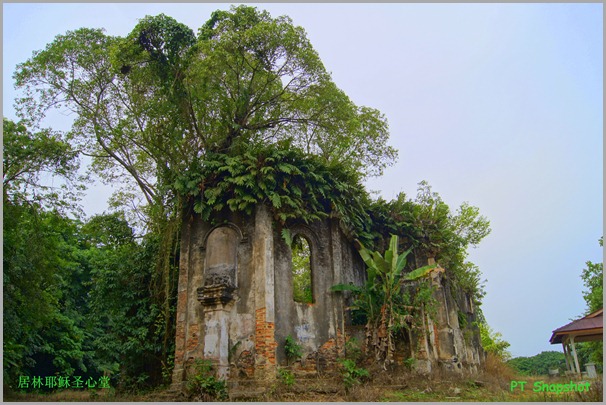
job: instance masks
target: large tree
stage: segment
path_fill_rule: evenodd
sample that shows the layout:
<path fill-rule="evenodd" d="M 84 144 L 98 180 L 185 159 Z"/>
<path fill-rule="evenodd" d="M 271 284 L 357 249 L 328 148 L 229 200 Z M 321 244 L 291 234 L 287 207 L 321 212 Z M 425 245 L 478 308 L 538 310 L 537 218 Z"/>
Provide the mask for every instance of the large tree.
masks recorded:
<path fill-rule="evenodd" d="M 57 134 L 49 130 L 31 131 L 23 124 L 3 118 L 3 326 L 3 367 L 6 384 L 10 386 L 17 381 L 20 374 L 28 375 L 34 365 L 49 371 L 56 367 L 69 374 L 76 369 L 86 369 L 84 362 L 85 346 L 82 341 L 82 330 L 65 293 L 78 266 L 71 254 L 72 246 L 76 241 L 72 235 L 74 226 L 61 212 L 65 208 L 76 208 L 70 183 L 77 178 L 78 161 L 74 150 Z M 65 183 L 60 187 L 50 187 L 44 176 L 52 176 Z"/>
<path fill-rule="evenodd" d="M 332 162 L 341 162 L 365 176 L 379 174 L 396 159 L 397 152 L 388 145 L 388 129 L 386 119 L 375 109 L 355 105 L 332 81 L 301 27 L 296 27 L 288 17 L 272 18 L 269 14 L 247 6 L 238 6 L 226 11 L 215 11 L 196 36 L 190 28 L 164 15 L 143 18 L 125 38 L 107 36 L 100 30 L 82 28 L 59 36 L 43 50 L 18 67 L 15 75 L 16 85 L 25 92 L 17 104 L 23 117 L 33 122 L 44 116 L 49 109 L 59 107 L 75 112 L 77 117 L 70 135 L 84 153 L 94 156 L 94 167 L 109 181 L 124 180 L 123 173 L 135 182 L 148 203 L 164 216 L 169 213 L 162 209 L 174 196 L 173 184 L 176 175 L 209 152 L 236 154 L 253 145 L 281 142 Z"/>
<path fill-rule="evenodd" d="M 78 174 L 79 164 L 77 153 L 71 145 L 57 132 L 50 129 L 44 129 L 34 132 L 30 131 L 22 121 L 17 123 L 3 117 L 3 196 L 4 204 L 10 203 L 17 204 L 41 204 L 49 208 L 76 208 L 75 204 L 79 191 L 83 188 L 82 179 Z M 57 177 L 57 183 L 53 186 L 50 180 Z"/>
<path fill-rule="evenodd" d="M 355 178 L 379 174 L 396 159 L 397 152 L 388 145 L 388 125 L 381 113 L 374 109 L 355 105 L 333 82 L 302 28 L 294 26 L 288 17 L 273 17 L 252 7 L 238 6 L 226 11 L 215 11 L 196 35 L 189 27 L 165 15 L 144 17 L 125 38 L 106 35 L 103 30 L 83 28 L 61 35 L 18 67 L 14 75 L 16 85 L 23 93 L 17 104 L 19 115 L 31 125 L 38 125 L 50 110 L 60 108 L 62 112 L 72 112 L 76 118 L 67 136 L 77 150 L 92 157 L 92 168 L 111 184 L 125 184 L 113 201 L 136 197 L 144 201 L 136 209 L 144 215 L 146 227 L 160 236 L 152 294 L 158 302 L 163 302 L 161 315 L 156 322 L 164 324 L 165 340 L 162 352 L 163 362 L 168 358 L 170 338 L 175 333 L 171 307 L 176 276 L 175 265 L 180 217 L 185 201 L 191 197 L 178 186 L 191 166 L 204 168 L 209 155 L 241 156 L 242 152 L 266 146 L 297 150 L 343 168 Z"/>

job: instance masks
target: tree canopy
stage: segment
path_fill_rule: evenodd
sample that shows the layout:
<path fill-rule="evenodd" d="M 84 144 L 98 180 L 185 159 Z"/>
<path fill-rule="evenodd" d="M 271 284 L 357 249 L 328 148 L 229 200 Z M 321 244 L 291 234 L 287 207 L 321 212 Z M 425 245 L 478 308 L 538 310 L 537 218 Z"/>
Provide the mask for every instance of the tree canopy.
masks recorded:
<path fill-rule="evenodd" d="M 162 383 L 174 344 L 161 322 L 172 323 L 171 313 L 164 321 L 164 298 L 150 294 L 151 286 L 159 282 L 154 266 L 158 252 L 158 235 L 149 234 L 139 242 L 135 240 L 133 231 L 120 212 L 96 216 L 83 223 L 78 217 L 70 218 L 64 208 L 73 209 L 77 203 L 76 195 L 70 192 L 82 179 L 77 175 L 78 159 L 76 151 L 52 130 L 29 131 L 24 124 L 4 119 L 3 176 L 3 369 L 5 386 L 15 389 L 21 377 L 59 374 L 63 377 L 77 376 L 95 379 L 108 372 L 111 376 L 111 386 L 122 385 L 133 388 Z M 44 184 L 44 174 L 68 183 L 58 189 Z"/>
<path fill-rule="evenodd" d="M 516 371 L 522 375 L 543 375 L 545 376 L 549 374 L 549 370 L 556 369 L 563 373 L 566 369 L 565 357 L 562 352 L 552 351 L 544 351 L 539 354 L 529 357 L 517 357 L 510 360 L 506 363 L 513 367 Z"/>
<path fill-rule="evenodd" d="M 603 308 L 603 263 L 594 263 L 590 261 L 586 261 L 586 268 L 582 270 L 581 277 L 584 285 L 587 290 L 583 291 L 583 297 L 587 305 L 587 309 L 586 314 L 591 313 Z M 603 236 L 599 240 L 600 247 L 603 247 Z"/>
<path fill-rule="evenodd" d="M 296 27 L 288 17 L 273 18 L 266 12 L 242 5 L 226 11 L 215 11 L 196 36 L 190 28 L 165 15 L 149 16 L 142 19 L 126 37 L 110 37 L 101 30 L 83 28 L 60 35 L 44 49 L 19 66 L 14 76 L 17 87 L 23 90 L 23 97 L 17 101 L 21 117 L 32 123 L 38 122 L 50 108 L 60 108 L 76 112 L 77 118 L 69 136 L 82 152 L 92 155 L 94 167 L 110 182 L 126 174 L 136 183 L 150 205 L 168 202 L 173 192 L 174 175 L 189 167 L 191 162 L 213 152 L 236 155 L 251 146 L 274 144 L 282 141 L 309 154 L 320 156 L 327 162 L 338 162 L 363 176 L 378 175 L 397 158 L 397 151 L 387 144 L 389 135 L 386 118 L 375 109 L 355 105 L 334 83 L 301 27 Z"/>
<path fill-rule="evenodd" d="M 7 201 L 36 203 L 57 209 L 66 207 L 75 208 L 72 203 L 82 188 L 82 177 L 77 174 L 80 165 L 78 153 L 59 133 L 50 129 L 45 129 L 35 132 L 29 131 L 23 122 L 16 123 L 4 117 L 3 124 L 3 197 L 5 205 Z M 64 183 L 53 187 L 49 185 L 45 176 L 57 178 Z"/>

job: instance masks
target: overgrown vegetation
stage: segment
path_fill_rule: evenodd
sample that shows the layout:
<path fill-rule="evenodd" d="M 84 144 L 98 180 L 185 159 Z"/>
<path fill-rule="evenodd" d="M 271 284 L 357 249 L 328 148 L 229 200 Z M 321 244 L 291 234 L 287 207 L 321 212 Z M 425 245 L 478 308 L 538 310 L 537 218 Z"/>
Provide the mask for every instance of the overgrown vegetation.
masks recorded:
<path fill-rule="evenodd" d="M 502 333 L 493 331 L 484 320 L 476 323 L 480 330 L 480 334 L 482 346 L 486 352 L 492 355 L 497 359 L 499 359 L 504 362 L 511 358 L 511 354 L 507 349 L 510 345 L 508 342 L 502 339 Z"/>
<path fill-rule="evenodd" d="M 293 287 L 293 298 L 295 302 L 310 304 L 314 302 L 312 283 L 311 260 L 311 252 L 309 244 L 306 239 L 297 234 L 293 243 L 291 251 L 292 251 Z"/>
<path fill-rule="evenodd" d="M 289 335 L 285 338 L 284 348 L 286 357 L 289 364 L 301 358 L 303 353 L 301 345 L 297 343 L 293 337 Z"/>
<path fill-rule="evenodd" d="M 415 305 L 403 288 L 403 283 L 407 281 L 416 281 L 427 275 L 436 265 L 428 265 L 403 275 L 410 249 L 402 254 L 398 254 L 398 237 L 394 234 L 390 241 L 389 248 L 383 255 L 377 251 L 372 252 L 361 246 L 359 252 L 366 265 L 367 278 L 363 287 L 350 284 L 341 284 L 331 287 L 331 291 L 351 291 L 355 294 L 354 309 L 361 311 L 367 320 L 365 346 L 368 353 L 373 352 L 376 360 L 385 365 L 393 363 L 393 356 L 395 349 L 394 334 L 403 329 L 410 329 L 414 322 L 418 323 L 423 309 L 424 302 L 429 302 L 432 294 L 424 294 L 421 301 Z M 414 289 L 412 294 L 416 295 L 422 289 Z"/>
<path fill-rule="evenodd" d="M 189 399 L 195 401 L 211 402 L 218 401 L 223 401 L 228 399 L 227 385 L 225 381 L 218 378 L 213 371 L 212 366 L 209 360 L 196 359 L 194 366 L 194 372 L 190 377 L 187 384 L 187 388 Z"/>
<path fill-rule="evenodd" d="M 489 222 L 466 202 L 454 213 L 424 181 L 413 201 L 401 193 L 394 201 L 372 200 L 360 181 L 381 172 L 395 161 L 398 152 L 388 145 L 388 122 L 378 110 L 356 105 L 335 85 L 300 27 L 294 26 L 288 17 L 276 17 L 247 5 L 213 13 L 196 35 L 190 28 L 164 15 L 144 17 L 125 38 L 108 36 L 102 30 L 83 28 L 61 35 L 18 67 L 13 79 L 22 96 L 17 102 L 20 121 L 3 120 L 4 288 L 4 382 L 15 390 L 20 375 L 111 376 L 112 386 L 133 391 L 169 382 L 174 354 L 176 288 L 180 223 L 195 213 L 212 222 L 215 215 L 231 210 L 250 214 L 257 203 L 270 206 L 278 231 L 293 221 L 309 222 L 329 217 L 339 217 L 348 236 L 368 247 L 366 262 L 375 266 L 364 293 L 360 290 L 357 305 L 365 308 L 371 341 L 381 361 L 392 361 L 392 335 L 413 325 L 421 303 L 429 308 L 430 287 L 419 281 L 402 290 L 403 274 L 426 264 L 417 262 L 432 256 L 449 271 L 450 280 L 479 302 L 483 295 L 479 268 L 466 261 L 467 251 L 490 232 Z M 78 174 L 80 154 L 92 157 L 90 171 L 119 188 L 111 199 L 110 212 L 86 219 L 77 203 L 86 179 Z M 66 134 L 43 128 L 45 114 L 56 107 L 77 117 Z M 295 341 L 286 344 L 291 362 L 301 357 Z M 54 188 L 42 181 L 48 175 L 60 177 L 64 185 Z M 301 285 L 304 303 L 313 300 L 311 285 Z M 208 370 L 202 369 L 197 391 L 209 380 Z M 390 256 L 370 253 L 387 249 Z"/>
<path fill-rule="evenodd" d="M 295 375 L 291 370 L 284 368 L 278 368 L 278 376 L 281 382 L 287 386 L 288 387 L 292 386 L 295 382 Z"/>
<path fill-rule="evenodd" d="M 4 224 L 3 256 L 4 306 L 3 320 L 4 330 L 3 363 L 5 386 L 17 389 L 20 376 L 29 377 L 59 375 L 65 377 L 81 376 L 84 380 L 110 374 L 110 386 L 131 389 L 157 385 L 164 382 L 162 370 L 171 366 L 162 362 L 161 354 L 165 338 L 162 327 L 163 315 L 159 309 L 162 301 L 149 293 L 154 276 L 154 264 L 158 251 L 158 239 L 152 235 L 136 240 L 132 229 L 120 212 L 95 216 L 85 221 L 79 219 L 73 191 L 79 184 L 70 184 L 77 166 L 73 150 L 58 137 L 49 138 L 47 132 L 33 133 L 4 119 L 4 136 L 3 218 Z M 62 200 L 52 199 L 58 196 L 55 189 L 42 183 L 41 175 L 45 172 L 68 179 L 62 188 Z M 35 144 L 45 145 L 37 151 Z M 167 352 L 175 345 L 170 341 Z"/>
<path fill-rule="evenodd" d="M 339 360 L 342 369 L 341 372 L 343 380 L 346 390 L 348 390 L 352 387 L 361 383 L 364 379 L 369 377 L 369 373 L 367 369 L 358 366 L 354 360 L 344 358 Z"/>

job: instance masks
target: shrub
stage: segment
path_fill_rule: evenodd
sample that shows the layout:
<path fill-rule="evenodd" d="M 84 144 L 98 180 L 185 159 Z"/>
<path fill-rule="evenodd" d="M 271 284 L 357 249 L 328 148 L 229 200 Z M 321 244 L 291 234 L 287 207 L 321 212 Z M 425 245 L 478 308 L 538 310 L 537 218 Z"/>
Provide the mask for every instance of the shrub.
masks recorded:
<path fill-rule="evenodd" d="M 413 358 L 407 358 L 407 359 L 403 361 L 403 365 L 409 370 L 413 370 L 416 364 L 416 360 Z"/>
<path fill-rule="evenodd" d="M 296 343 L 293 337 L 289 335 L 286 338 L 284 347 L 286 356 L 288 363 L 298 360 L 302 357 L 302 348 L 300 344 Z"/>
<path fill-rule="evenodd" d="M 295 377 L 294 373 L 290 370 L 283 368 L 279 368 L 278 371 L 278 375 L 282 383 L 289 387 L 293 385 L 295 381 Z"/>
<path fill-rule="evenodd" d="M 358 368 L 354 360 L 348 359 L 340 359 L 339 361 L 342 367 L 341 373 L 343 377 L 343 381 L 345 385 L 346 390 L 348 390 L 355 385 L 360 384 L 362 380 L 369 377 L 369 372 L 364 368 Z"/>
<path fill-rule="evenodd" d="M 194 365 L 195 370 L 195 374 L 188 379 L 187 389 L 190 399 L 194 400 L 207 402 L 228 400 L 227 387 L 226 382 L 217 378 L 213 373 L 211 364 L 209 360 L 197 359 Z"/>

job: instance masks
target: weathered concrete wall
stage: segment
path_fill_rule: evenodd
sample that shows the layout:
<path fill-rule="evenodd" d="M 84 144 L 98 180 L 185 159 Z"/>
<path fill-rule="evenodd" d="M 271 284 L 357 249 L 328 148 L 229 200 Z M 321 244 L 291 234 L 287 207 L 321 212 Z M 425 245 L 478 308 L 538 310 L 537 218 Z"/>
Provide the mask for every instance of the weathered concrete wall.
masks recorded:
<path fill-rule="evenodd" d="M 470 298 L 459 289 L 450 285 L 444 269 L 440 269 L 432 273 L 433 297 L 438 304 L 434 315 L 425 312 L 423 322 L 424 326 L 422 331 L 414 334 L 413 343 L 417 346 L 412 355 L 416 360 L 417 371 L 424 373 L 429 373 L 436 369 L 458 373 L 473 373 L 478 371 L 478 367 L 483 363 L 485 355 L 480 342 L 479 330 L 473 323 L 477 318 Z M 464 320 L 465 325 L 460 324 L 460 319 Z M 452 290 L 457 291 L 453 296 Z"/>
<path fill-rule="evenodd" d="M 236 377 L 273 378 L 277 364 L 286 364 L 284 345 L 287 336 L 292 336 L 303 346 L 304 354 L 300 367 L 315 370 L 332 362 L 344 346 L 344 333 L 343 296 L 329 291 L 331 286 L 340 282 L 362 282 L 364 269 L 360 260 L 334 220 L 319 221 L 313 224 L 293 223 L 288 228 L 293 236 L 300 234 L 310 242 L 313 295 L 315 301 L 308 305 L 293 300 L 292 252 L 277 230 L 266 207 L 260 205 L 251 217 L 234 214 L 214 221 L 223 225 L 211 226 L 196 215 L 183 223 L 177 311 L 175 365 L 172 384 L 178 388 L 187 377 L 188 367 L 197 359 L 211 359 L 221 377 Z"/>
<path fill-rule="evenodd" d="M 254 235 L 255 225 L 251 219 L 236 215 L 231 215 L 220 221 L 223 225 L 213 226 L 201 220 L 200 216 L 195 216 L 183 222 L 182 229 L 177 310 L 175 365 L 173 373 L 173 386 L 180 389 L 187 378 L 188 367 L 197 359 L 207 359 L 212 361 L 222 376 L 228 376 L 232 359 L 234 344 L 238 341 L 239 357 L 240 363 L 249 363 L 248 371 L 252 373 L 254 362 L 246 358 L 248 353 L 254 356 L 255 334 L 255 312 L 254 274 L 248 270 L 252 268 L 253 250 L 250 235 Z"/>
<path fill-rule="evenodd" d="M 304 354 L 300 365 L 309 371 L 328 366 L 344 348 L 344 330 L 345 326 L 343 296 L 329 291 L 333 285 L 343 282 L 358 282 L 364 272 L 360 259 L 355 260 L 353 246 L 343 237 L 335 220 L 324 220 L 309 225 L 297 224 L 289 227 L 292 236 L 301 235 L 309 242 L 311 253 L 311 266 L 313 297 L 313 303 L 298 303 L 293 300 L 293 282 L 291 250 L 282 238 L 276 235 L 275 244 L 276 249 L 274 259 L 275 264 L 276 300 L 276 339 L 278 343 L 278 362 L 285 365 L 286 359 L 284 345 L 287 335 L 295 338 L 303 348 Z"/>
<path fill-rule="evenodd" d="M 332 218 L 310 224 L 293 222 L 286 225 L 292 236 L 301 235 L 310 243 L 313 304 L 299 303 L 293 300 L 292 250 L 283 239 L 266 206 L 260 205 L 251 216 L 231 213 L 215 218 L 213 226 L 195 215 L 183 222 L 182 230 L 177 312 L 175 364 L 173 375 L 173 388 L 182 388 L 190 366 L 197 359 L 211 360 L 222 378 L 275 378 L 276 366 L 286 364 L 284 345 L 287 336 L 292 336 L 303 348 L 303 358 L 294 366 L 304 370 L 319 371 L 330 366 L 343 351 L 346 339 L 354 332 L 362 336 L 363 328 L 351 327 L 351 319 L 346 308 L 353 301 L 350 293 L 330 293 L 330 287 L 341 282 L 362 285 L 365 279 L 365 267 L 352 243 L 341 230 L 338 220 Z M 443 273 L 436 272 L 433 281 L 436 287 L 434 295 L 440 306 L 433 321 L 429 315 L 423 317 L 423 333 L 410 334 L 402 355 L 417 358 L 417 368 L 422 372 L 429 372 L 437 366 L 455 371 L 473 368 L 483 360 L 479 347 L 479 336 L 460 326 L 458 318 L 462 312 L 470 321 L 475 318 L 473 306 L 462 293 L 453 298 Z"/>

